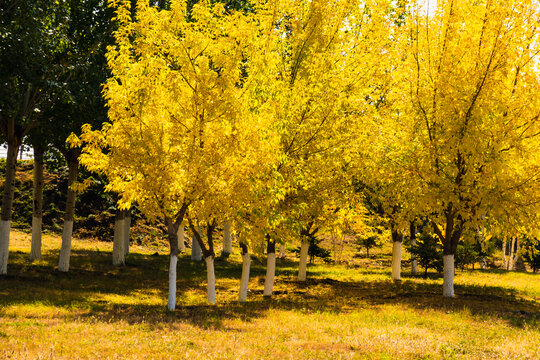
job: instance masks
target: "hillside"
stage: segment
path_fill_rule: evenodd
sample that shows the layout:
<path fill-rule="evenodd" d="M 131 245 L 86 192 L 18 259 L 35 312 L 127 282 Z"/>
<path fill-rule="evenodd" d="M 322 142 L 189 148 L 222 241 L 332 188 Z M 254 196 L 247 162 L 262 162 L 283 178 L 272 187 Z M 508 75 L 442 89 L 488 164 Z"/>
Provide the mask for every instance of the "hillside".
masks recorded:
<path fill-rule="evenodd" d="M 92 185 L 76 197 L 74 235 L 79 238 L 92 238 L 104 241 L 112 241 L 114 229 L 115 205 L 114 195 L 104 192 L 104 180 L 81 169 L 80 179 L 90 177 L 94 180 Z M 47 161 L 44 175 L 43 230 L 57 235 L 62 232 L 68 176 L 67 169 L 63 164 L 52 161 Z M 32 215 L 32 196 L 33 190 L 32 179 L 33 165 L 32 161 L 23 160 L 18 162 L 14 194 L 14 209 L 12 227 L 24 231 L 30 231 Z M 150 244 L 164 239 L 164 225 L 148 222 L 135 207 L 132 212 L 132 219 L 131 240 L 141 244 Z M 5 167 L 5 159 L 0 165 L 0 186 L 3 182 Z"/>

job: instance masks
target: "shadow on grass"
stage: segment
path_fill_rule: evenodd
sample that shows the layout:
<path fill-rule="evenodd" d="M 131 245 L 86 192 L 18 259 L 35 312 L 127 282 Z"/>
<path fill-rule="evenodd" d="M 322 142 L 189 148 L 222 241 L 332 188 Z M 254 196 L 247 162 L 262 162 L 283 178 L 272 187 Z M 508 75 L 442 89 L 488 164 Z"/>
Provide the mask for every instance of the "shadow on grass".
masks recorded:
<path fill-rule="evenodd" d="M 58 257 L 55 252 L 46 253 L 43 260 L 35 264 L 28 263 L 26 253 L 12 252 L 8 276 L 0 277 L 0 316 L 7 316 L 4 310 L 6 306 L 21 304 L 43 304 L 68 309 L 60 317 L 78 319 L 90 318 L 102 322 L 125 321 L 131 324 L 149 324 L 154 327 L 169 326 L 178 321 L 184 321 L 203 328 L 225 328 L 224 320 L 233 319 L 249 321 L 266 316 L 273 309 L 296 311 L 303 313 L 328 312 L 339 314 L 354 311 L 360 308 L 373 308 L 390 304 L 401 305 L 414 310 L 430 310 L 445 313 L 466 311 L 474 315 L 506 320 L 511 326 L 540 328 L 540 302 L 523 298 L 514 290 L 498 286 L 456 285 L 456 299 L 446 299 L 441 296 L 441 285 L 432 283 L 422 282 L 421 277 L 407 278 L 398 283 L 388 280 L 341 281 L 325 278 L 322 269 L 309 274 L 314 277 L 302 284 L 295 281 L 297 262 L 279 259 L 275 295 L 270 299 L 262 298 L 262 282 L 265 272 L 263 264 L 253 264 L 251 275 L 252 290 L 247 303 L 241 304 L 236 301 L 238 281 L 241 271 L 241 265 L 233 260 L 216 259 L 216 269 L 218 304 L 214 306 L 204 304 L 184 305 L 180 303 L 186 292 L 196 289 L 201 294 L 197 301 L 203 303 L 206 273 L 204 262 L 191 262 L 188 256 L 181 256 L 178 267 L 178 298 L 177 311 L 167 312 L 163 305 L 151 305 L 135 301 L 110 303 L 95 294 L 126 296 L 131 299 L 141 293 L 152 294 L 165 300 L 167 296 L 168 270 L 168 255 L 129 254 L 125 267 L 114 267 L 110 264 L 111 253 L 78 249 L 72 253 L 71 269 L 67 274 L 53 270 Z M 502 274 L 496 270 L 483 270 L 497 274 Z"/>

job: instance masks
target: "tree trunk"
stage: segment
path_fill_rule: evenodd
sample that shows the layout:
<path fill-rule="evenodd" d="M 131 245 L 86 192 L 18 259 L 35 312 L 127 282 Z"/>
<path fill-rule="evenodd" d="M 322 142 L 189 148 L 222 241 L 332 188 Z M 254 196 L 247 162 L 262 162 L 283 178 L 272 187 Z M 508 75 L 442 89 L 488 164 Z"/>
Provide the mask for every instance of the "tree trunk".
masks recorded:
<path fill-rule="evenodd" d="M 205 259 L 207 267 L 207 299 L 210 304 L 215 304 L 215 277 L 214 260 L 215 256 L 213 240 L 213 235 L 215 227 L 215 223 L 214 222 L 207 224 L 207 235 L 208 249 L 204 244 L 200 235 L 200 230 L 197 237 L 200 247 Z"/>
<path fill-rule="evenodd" d="M 479 227 L 478 229 L 480 240 L 481 257 L 480 262 L 481 269 L 487 269 L 486 249 L 485 232 L 485 228 L 483 222 L 482 225 L 481 230 Z M 474 263 L 473 265 L 473 270 L 474 268 Z"/>
<path fill-rule="evenodd" d="M 247 245 L 240 242 L 240 246 L 242 251 L 242 258 L 243 262 L 242 267 L 242 272 L 240 284 L 239 295 L 239 302 L 246 302 L 248 289 L 250 269 L 250 258 Z"/>
<path fill-rule="evenodd" d="M 410 226 L 410 230 L 411 246 L 416 246 L 416 230 L 415 226 L 413 222 L 411 222 Z M 411 254 L 411 274 L 416 275 L 418 270 L 417 269 L 417 261 L 416 256 L 415 254 Z"/>
<path fill-rule="evenodd" d="M 42 216 L 43 198 L 44 176 L 44 150 L 41 148 L 34 148 L 34 162 L 33 185 L 33 206 L 32 229 L 32 235 L 30 257 L 30 261 L 41 259 L 42 251 Z"/>
<path fill-rule="evenodd" d="M 194 261 L 201 261 L 202 259 L 201 248 L 199 243 L 196 238 L 196 236 L 193 236 L 192 239 L 192 245 L 191 260 Z M 201 232 L 200 227 L 198 227 L 199 234 Z"/>
<path fill-rule="evenodd" d="M 68 187 L 64 220 L 64 226 L 62 236 L 62 242 L 59 260 L 58 270 L 66 273 L 69 269 L 69 265 L 71 249 L 71 243 L 73 227 L 73 223 L 75 206 L 76 194 L 71 187 L 77 179 L 78 173 L 78 158 L 68 160 L 68 169 L 69 173 L 68 178 Z"/>
<path fill-rule="evenodd" d="M 515 262 L 515 247 L 516 237 L 512 236 L 510 245 L 509 254 L 509 258 L 507 270 L 512 271 L 514 270 Z"/>
<path fill-rule="evenodd" d="M 12 213 L 14 186 L 16 172 L 17 154 L 19 146 L 19 143 L 16 139 L 8 142 L 5 176 L 3 191 L 1 215 L 0 216 L 0 274 L 7 274 L 7 266 L 9 254 L 9 243 Z"/>
<path fill-rule="evenodd" d="M 457 247 L 460 238 L 463 230 L 463 220 L 455 211 L 452 204 L 450 203 L 445 210 L 446 224 L 445 223 L 444 235 L 443 233 L 436 223 L 432 222 L 433 228 L 434 231 L 441 240 L 443 244 L 443 268 L 444 272 L 443 291 L 443 297 L 454 297 L 454 288 L 453 284 L 455 272 L 454 261 L 454 257 Z"/>
<path fill-rule="evenodd" d="M 264 288 L 263 296 L 268 296 L 266 297 L 272 296 L 275 276 L 276 262 L 275 246 L 275 242 L 267 238 L 267 264 L 265 281 Z"/>
<path fill-rule="evenodd" d="M 178 259 L 176 254 L 170 253 L 169 280 L 169 287 L 168 302 L 167 309 L 171 311 L 175 309 L 176 299 L 176 290 L 177 268 L 177 259 Z"/>
<path fill-rule="evenodd" d="M 286 248 L 286 247 L 285 243 L 281 243 L 283 244 L 280 244 L 280 249 L 279 258 L 285 258 Z"/>
<path fill-rule="evenodd" d="M 510 257 L 510 261 L 509 270 L 513 271 L 516 270 L 516 265 L 518 262 L 521 253 L 520 248 L 520 240 L 518 236 L 513 236 L 515 237 L 512 237 Z"/>
<path fill-rule="evenodd" d="M 124 228 L 124 256 L 128 256 L 130 249 L 130 238 L 131 218 L 131 213 L 130 209 L 125 211 Z"/>
<path fill-rule="evenodd" d="M 507 237 L 505 234 L 503 237 L 502 249 L 503 255 L 503 265 L 504 269 L 508 270 L 508 260 L 506 252 L 507 248 Z"/>
<path fill-rule="evenodd" d="M 185 252 L 185 232 L 184 223 L 182 223 L 179 227 L 177 232 L 179 251 L 181 252 Z"/>
<path fill-rule="evenodd" d="M 444 255 L 443 258 L 443 297 L 454 297 L 454 276 L 455 272 L 454 263 L 454 254 Z"/>
<path fill-rule="evenodd" d="M 232 252 L 232 238 L 231 233 L 232 223 L 231 221 L 227 221 L 224 226 L 223 235 L 223 247 L 222 256 L 225 258 L 229 257 Z"/>
<path fill-rule="evenodd" d="M 211 304 L 215 304 L 215 279 L 214 260 L 214 256 L 207 256 L 205 258 L 207 269 L 207 298 L 209 303 Z"/>
<path fill-rule="evenodd" d="M 168 302 L 167 309 L 171 311 L 175 309 L 176 299 L 176 290 L 177 268 L 177 264 L 179 251 L 178 246 L 178 239 L 177 234 L 178 228 L 183 220 L 184 215 L 187 207 L 184 203 L 177 217 L 175 222 L 169 217 L 165 215 L 165 222 L 167 226 L 167 233 L 169 242 L 170 250 L 169 282 L 169 289 Z"/>
<path fill-rule="evenodd" d="M 306 281 L 307 273 L 307 262 L 309 246 L 309 242 L 305 240 L 303 240 L 301 244 L 300 256 L 299 267 L 298 277 L 297 279 L 302 282 Z"/>
<path fill-rule="evenodd" d="M 115 266 L 125 265 L 125 211 L 117 209 L 116 214 L 114 232 L 112 264 Z"/>
<path fill-rule="evenodd" d="M 197 231 L 190 220 L 189 226 L 194 234 L 194 242 L 196 241 L 198 243 L 206 262 L 207 268 L 207 299 L 210 304 L 215 304 L 215 279 L 214 260 L 215 256 L 213 240 L 213 234 L 216 226 L 214 221 L 208 222 L 207 229 L 207 239 L 208 249 L 205 245 L 202 239 L 200 228 L 198 225 Z"/>
<path fill-rule="evenodd" d="M 402 260 L 401 248 L 403 237 L 403 235 L 398 232 L 393 230 L 392 233 L 393 246 L 392 251 L 392 280 L 401 280 L 401 273 L 400 275 L 401 267 L 401 258 Z"/>

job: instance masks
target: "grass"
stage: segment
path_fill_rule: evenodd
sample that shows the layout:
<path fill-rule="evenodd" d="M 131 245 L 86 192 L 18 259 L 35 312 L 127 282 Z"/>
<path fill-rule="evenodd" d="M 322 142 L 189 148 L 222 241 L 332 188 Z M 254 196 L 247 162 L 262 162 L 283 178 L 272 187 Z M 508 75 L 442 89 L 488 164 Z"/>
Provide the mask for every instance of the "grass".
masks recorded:
<path fill-rule="evenodd" d="M 61 273 L 55 270 L 60 244 L 58 236 L 44 236 L 44 259 L 30 264 L 28 258 L 30 234 L 12 232 L 9 275 L 0 278 L 0 359 L 116 359 L 222 358 L 267 359 L 301 358 L 419 359 L 540 359 L 540 275 L 494 270 L 459 271 L 456 277 L 456 299 L 444 299 L 441 295 L 442 280 L 433 273 L 428 279 L 408 275 L 405 266 L 403 281 L 398 284 L 390 281 L 389 247 L 382 248 L 371 261 L 356 262 L 351 258 L 347 265 L 313 265 L 308 268 L 309 279 L 304 285 L 295 281 L 297 262 L 292 258 L 278 260 L 275 294 L 270 300 L 262 297 L 265 268 L 263 262 L 253 261 L 248 302 L 240 305 L 236 300 L 241 268 L 239 254 L 216 262 L 217 306 L 206 305 L 204 264 L 190 262 L 188 256 L 181 257 L 178 267 L 177 311 L 166 312 L 168 259 L 166 248 L 133 247 L 126 267 L 118 268 L 111 266 L 111 244 L 92 240 L 74 240 L 70 273 Z"/>

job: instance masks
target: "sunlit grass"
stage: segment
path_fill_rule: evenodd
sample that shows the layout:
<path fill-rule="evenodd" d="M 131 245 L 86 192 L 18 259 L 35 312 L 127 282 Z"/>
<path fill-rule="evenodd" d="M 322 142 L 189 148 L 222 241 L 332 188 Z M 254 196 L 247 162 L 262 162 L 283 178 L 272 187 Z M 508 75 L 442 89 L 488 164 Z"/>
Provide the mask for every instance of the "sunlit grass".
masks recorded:
<path fill-rule="evenodd" d="M 75 240 L 70 272 L 66 274 L 55 271 L 61 240 L 55 236 L 45 236 L 44 241 L 44 259 L 31 264 L 27 261 L 30 235 L 13 232 L 8 276 L 0 278 L 0 358 L 95 359 L 119 358 L 140 359 L 196 358 L 283 358 L 452 359 L 540 359 L 540 275 L 492 270 L 458 271 L 456 278 L 456 299 L 441 298 L 442 279 L 432 273 L 428 279 L 411 275 L 404 264 L 402 283 L 390 282 L 389 246 L 379 250 L 373 260 L 349 258 L 343 265 L 314 264 L 308 268 L 309 280 L 304 285 L 296 282 L 297 261 L 293 256 L 279 261 L 274 296 L 270 299 L 263 299 L 264 261 L 254 260 L 247 304 L 236 302 L 240 271 L 240 256 L 234 253 L 228 261 L 216 260 L 217 306 L 206 305 L 205 268 L 203 263 L 192 263 L 187 255 L 181 257 L 179 263 L 177 311 L 166 312 L 168 258 L 166 248 L 150 249 L 133 246 L 125 267 L 116 268 L 111 265 L 111 244 L 90 240 Z"/>

